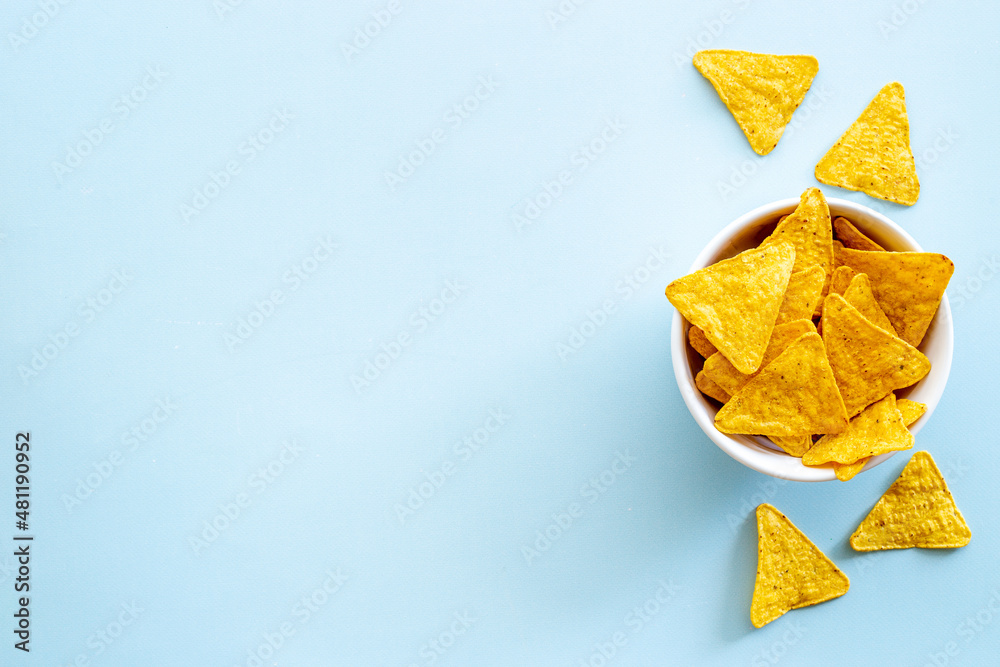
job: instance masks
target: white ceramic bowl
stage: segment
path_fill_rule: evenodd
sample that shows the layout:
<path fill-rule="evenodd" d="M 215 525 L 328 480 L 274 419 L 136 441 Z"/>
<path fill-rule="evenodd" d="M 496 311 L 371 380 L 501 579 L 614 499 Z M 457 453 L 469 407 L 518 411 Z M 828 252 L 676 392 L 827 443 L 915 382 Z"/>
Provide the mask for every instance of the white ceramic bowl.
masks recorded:
<path fill-rule="evenodd" d="M 788 455 L 763 437 L 724 434 L 714 427 L 714 418 L 718 410 L 716 403 L 701 393 L 695 385 L 695 376 L 703 360 L 687 343 L 688 322 L 675 310 L 671 331 L 671 351 L 675 375 L 682 397 L 695 420 L 709 438 L 734 459 L 755 470 L 779 478 L 796 481 L 826 481 L 836 479 L 832 467 L 806 467 L 799 458 Z M 915 434 L 929 420 L 944 390 L 951 366 L 953 350 L 953 321 L 946 294 L 919 347 L 930 360 L 933 368 L 919 383 L 897 394 L 927 404 L 927 412 L 909 428 Z M 791 198 L 764 205 L 741 216 L 722 230 L 699 255 L 691 267 L 692 272 L 759 244 L 776 226 L 778 218 L 793 211 L 799 203 L 799 198 Z M 858 229 L 888 250 L 903 251 L 923 251 L 916 241 L 895 223 L 874 210 L 847 200 L 829 198 L 828 203 L 832 217 L 843 216 L 852 221 Z M 894 455 L 890 453 L 871 458 L 865 469 L 869 469 Z"/>

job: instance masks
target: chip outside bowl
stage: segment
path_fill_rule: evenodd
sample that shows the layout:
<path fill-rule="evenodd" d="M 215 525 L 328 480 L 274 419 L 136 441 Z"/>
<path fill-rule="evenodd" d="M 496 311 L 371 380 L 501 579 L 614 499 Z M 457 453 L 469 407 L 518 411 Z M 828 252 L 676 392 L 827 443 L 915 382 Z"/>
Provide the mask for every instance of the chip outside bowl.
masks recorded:
<path fill-rule="evenodd" d="M 794 481 L 828 481 L 836 479 L 833 467 L 807 467 L 800 460 L 782 451 L 763 437 L 724 434 L 715 428 L 714 419 L 718 409 L 714 401 L 703 395 L 695 385 L 696 368 L 700 367 L 701 357 L 687 343 L 688 322 L 675 310 L 671 328 L 671 353 L 674 372 L 682 398 L 695 420 L 707 436 L 728 455 L 756 471 L 778 478 Z M 919 348 L 930 359 L 932 366 L 927 376 L 911 387 L 900 391 L 896 395 L 927 404 L 927 412 L 909 428 L 915 436 L 933 413 L 944 391 L 952 361 L 954 337 L 952 317 L 947 295 L 944 296 Z M 702 251 L 691 266 L 689 273 L 757 245 L 775 226 L 780 216 L 792 212 L 799 203 L 799 198 L 789 198 L 764 205 L 741 216 L 725 227 Z M 901 251 L 923 251 L 918 243 L 904 230 L 885 216 L 867 207 L 847 200 L 827 198 L 832 217 L 843 216 L 851 220 L 858 229 L 888 250 Z M 893 456 L 895 451 L 872 458 L 864 468 L 868 470 Z"/>

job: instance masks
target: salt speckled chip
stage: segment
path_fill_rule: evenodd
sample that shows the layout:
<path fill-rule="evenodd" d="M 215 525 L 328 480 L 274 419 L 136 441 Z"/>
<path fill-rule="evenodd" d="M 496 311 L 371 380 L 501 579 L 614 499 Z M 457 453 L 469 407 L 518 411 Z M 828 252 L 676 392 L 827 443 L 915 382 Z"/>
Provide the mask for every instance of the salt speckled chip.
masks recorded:
<path fill-rule="evenodd" d="M 817 604 L 842 596 L 848 591 L 850 584 L 848 577 L 807 537 L 783 514 L 771 505 L 766 503 L 758 506 L 756 511 L 758 538 L 758 563 L 751 609 L 751 621 L 755 628 L 760 628 L 791 610 Z"/>
<path fill-rule="evenodd" d="M 858 118 L 829 150 L 816 166 L 815 177 L 820 182 L 866 193 L 870 196 L 906 205 L 916 204 L 920 190 L 910 143 L 910 131 L 903 86 L 896 81 L 883 87 Z"/>
<path fill-rule="evenodd" d="M 796 252 L 790 243 L 779 243 L 763 248 L 753 248 L 670 282 L 665 291 L 668 299 L 690 323 L 701 328 L 710 342 L 742 372 L 751 373 L 759 368 L 791 274 Z"/>
<path fill-rule="evenodd" d="M 957 507 L 943 476 L 928 452 L 919 450 L 911 458 L 898 478 L 883 495 L 850 538 L 850 544 L 856 551 L 869 551 L 918 547 L 923 548 L 953 548 L 965 546 L 971 540 L 971 531 Z"/>
<path fill-rule="evenodd" d="M 731 50 L 703 50 L 694 55 L 693 64 L 712 84 L 742 130 L 756 153 L 765 155 L 772 151 L 780 139 L 787 124 L 807 93 L 818 70 L 818 63 L 815 57 L 807 55 L 773 55 Z"/>

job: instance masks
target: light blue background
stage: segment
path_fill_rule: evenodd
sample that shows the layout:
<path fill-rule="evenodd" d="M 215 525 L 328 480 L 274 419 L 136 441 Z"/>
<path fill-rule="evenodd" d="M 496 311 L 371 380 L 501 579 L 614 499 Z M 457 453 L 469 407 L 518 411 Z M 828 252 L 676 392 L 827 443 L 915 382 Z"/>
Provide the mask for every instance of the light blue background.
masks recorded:
<path fill-rule="evenodd" d="M 991 279 L 998 248 L 998 11 L 993 3 L 583 2 L 565 21 L 549 25 L 557 1 L 401 2 L 390 23 L 349 59 L 341 48 L 387 3 L 245 1 L 220 16 L 212 2 L 70 1 L 16 46 L 11 39 L 41 8 L 32 0 L 8 0 L 1 11 L 0 262 L 3 356 L 0 475 L 1 544 L 12 544 L 14 433 L 29 429 L 32 439 L 32 653 L 12 649 L 12 557 L 0 555 L 1 664 L 183 665 L 244 665 L 284 623 L 292 631 L 265 665 L 598 665 L 620 632 L 610 665 L 905 664 L 991 664 L 1000 650 L 999 598 L 1000 493 L 995 414 L 999 279 Z M 700 432 L 681 401 L 671 370 L 665 286 L 725 224 L 751 208 L 814 187 L 812 167 L 884 84 L 904 83 L 921 185 L 920 202 L 908 209 L 824 185 L 825 194 L 872 205 L 898 222 L 924 246 L 954 259 L 955 359 L 947 392 L 916 445 L 933 453 L 974 533 L 970 546 L 954 552 L 853 553 L 846 539 L 909 458 L 904 454 L 846 484 L 779 483 L 733 462 Z M 816 55 L 821 69 L 793 125 L 772 154 L 759 159 L 689 56 L 700 46 Z M 850 594 L 753 630 L 748 618 L 757 554 L 751 508 L 764 499 L 778 506 L 852 578 Z M 411 341 L 371 385 L 357 392 L 350 379 L 402 332 Z M 406 181 L 391 190 L 384 175 L 435 131 L 444 139 Z M 180 210 L 231 160 L 241 168 L 203 211 L 186 222 Z M 328 235 L 340 248 L 295 290 L 283 277 Z M 513 216 L 566 170 L 570 181 L 533 223 L 518 230 Z M 285 301 L 233 351 L 225 340 L 276 289 Z M 52 166 L 107 118 L 113 130 L 67 175 Z M 23 380 L 18 370 L 72 322 L 80 329 L 36 375 Z M 607 300 L 614 309 L 580 349 L 561 359 L 556 350 Z M 91 322 L 79 308 L 124 268 L 132 279 Z M 510 416 L 467 461 L 454 444 L 485 425 L 491 409 Z M 153 416 L 159 398 L 179 407 L 133 450 L 121 437 Z M 522 551 L 575 502 L 578 515 L 537 558 Z M 396 506 L 444 468 L 452 473 L 403 523 Z M 497 84 L 458 127 L 447 111 L 477 91 L 480 76 Z M 303 620 L 301 602 L 339 571 L 348 580 Z M 141 85 L 148 67 L 164 73 L 125 118 L 115 102 Z M 577 156 L 611 121 L 625 127 L 594 161 Z M 293 116 L 262 152 L 245 146 L 277 113 Z M 457 281 L 459 296 L 422 329 L 419 308 L 432 308 L 448 281 Z M 224 529 L 196 552 L 191 543 L 213 520 Z M 128 627 L 116 627 L 123 603 L 143 609 Z M 303 453 L 278 465 L 283 441 L 294 439 Z M 90 475 L 97 489 L 78 503 L 67 502 Z M 665 266 L 642 272 L 653 251 L 670 255 Z M 249 499 L 231 522 L 219 507 Z M 100 632 L 121 634 L 98 654 Z M 626 275 L 648 279 L 632 292 Z M 633 608 L 656 609 L 639 622 Z"/>

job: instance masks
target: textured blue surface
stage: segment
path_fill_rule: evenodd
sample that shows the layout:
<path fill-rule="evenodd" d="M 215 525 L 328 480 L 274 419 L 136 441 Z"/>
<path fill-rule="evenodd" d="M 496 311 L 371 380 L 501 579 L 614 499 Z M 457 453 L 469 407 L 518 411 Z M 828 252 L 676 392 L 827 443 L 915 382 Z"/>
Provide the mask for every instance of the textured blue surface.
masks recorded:
<path fill-rule="evenodd" d="M 3 357 L 0 472 L 0 663 L 7 665 L 477 665 L 992 664 L 1000 650 L 1000 488 L 995 415 L 1000 237 L 997 232 L 999 12 L 992 3 L 579 2 L 579 6 L 554 0 L 505 2 L 157 2 L 8 0 L 1 9 L 0 264 Z M 948 390 L 916 445 L 934 453 L 974 534 L 970 546 L 953 552 L 852 553 L 846 539 L 909 458 L 904 454 L 846 484 L 782 484 L 738 465 L 710 443 L 684 409 L 670 369 L 666 286 L 725 224 L 751 208 L 815 186 L 812 167 L 885 83 L 904 83 L 921 186 L 920 203 L 907 209 L 827 186 L 825 193 L 868 204 L 892 217 L 924 246 L 954 259 L 955 359 Z M 817 56 L 820 71 L 785 137 L 768 157 L 757 157 L 712 88 L 689 63 L 696 45 Z M 764 499 L 786 512 L 853 580 L 849 594 L 754 630 L 748 619 L 756 560 L 752 507 Z M 13 649 L 13 436 L 27 429 L 32 438 L 32 652 Z"/>

